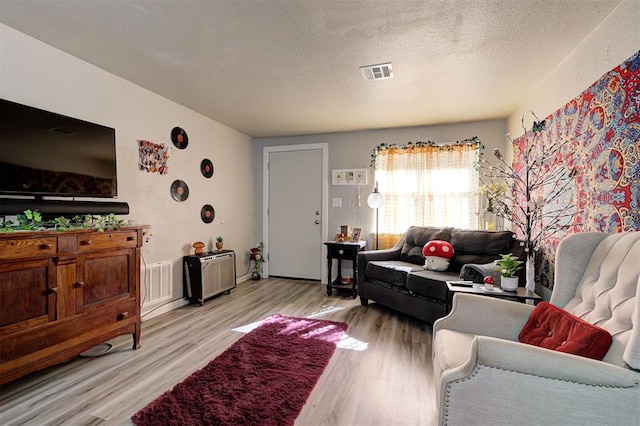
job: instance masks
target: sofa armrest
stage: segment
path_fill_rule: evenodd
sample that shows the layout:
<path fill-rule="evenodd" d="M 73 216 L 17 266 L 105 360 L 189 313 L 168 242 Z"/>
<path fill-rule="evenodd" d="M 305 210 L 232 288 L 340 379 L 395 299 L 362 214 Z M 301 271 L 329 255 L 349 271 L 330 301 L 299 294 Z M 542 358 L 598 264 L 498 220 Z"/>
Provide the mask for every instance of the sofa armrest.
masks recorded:
<path fill-rule="evenodd" d="M 517 342 L 519 333 L 529 318 L 534 306 L 496 298 L 462 293 L 455 293 L 453 301 L 452 310 L 447 316 L 439 319 L 434 323 L 433 330 L 434 335 L 441 329 L 449 329 L 462 332 L 505 339 Z"/>
<path fill-rule="evenodd" d="M 362 251 L 358 253 L 358 263 L 357 284 L 359 289 L 363 288 L 365 280 L 364 276 L 365 276 L 364 272 L 369 261 L 380 261 L 399 260 L 402 247 L 404 243 L 404 237 L 393 247 L 388 249 L 376 250 Z"/>
<path fill-rule="evenodd" d="M 621 367 L 601 361 L 542 348 L 532 345 L 483 336 L 478 336 L 477 353 L 477 363 L 502 369 L 526 374 L 595 386 L 630 388 L 639 386 L 640 374 L 632 370 Z"/>

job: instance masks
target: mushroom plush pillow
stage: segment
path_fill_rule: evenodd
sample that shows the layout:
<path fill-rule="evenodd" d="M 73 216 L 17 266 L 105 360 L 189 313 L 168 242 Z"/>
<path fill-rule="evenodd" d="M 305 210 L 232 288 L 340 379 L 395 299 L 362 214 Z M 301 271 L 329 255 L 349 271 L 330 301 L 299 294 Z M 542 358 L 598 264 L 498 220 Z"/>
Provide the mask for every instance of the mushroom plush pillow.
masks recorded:
<path fill-rule="evenodd" d="M 422 253 L 425 258 L 425 263 L 423 267 L 424 269 L 438 271 L 445 271 L 449 267 L 449 263 L 454 255 L 454 251 L 453 247 L 449 242 L 440 240 L 432 240 L 425 244 L 423 248 Z"/>

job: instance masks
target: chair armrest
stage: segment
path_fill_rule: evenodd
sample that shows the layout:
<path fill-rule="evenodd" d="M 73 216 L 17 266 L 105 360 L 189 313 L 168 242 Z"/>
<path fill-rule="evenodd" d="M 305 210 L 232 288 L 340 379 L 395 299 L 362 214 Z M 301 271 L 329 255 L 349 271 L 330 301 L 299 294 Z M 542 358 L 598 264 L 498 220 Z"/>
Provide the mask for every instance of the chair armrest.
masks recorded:
<path fill-rule="evenodd" d="M 640 373 L 621 367 L 601 361 L 542 348 L 532 345 L 484 336 L 477 336 L 477 363 L 502 369 L 526 374 L 595 386 L 619 387 L 627 388 L 640 386 Z"/>
<path fill-rule="evenodd" d="M 454 296 L 452 310 L 447 316 L 439 319 L 434 323 L 433 330 L 434 337 L 439 329 L 449 329 L 467 333 L 517 341 L 519 333 L 527 321 L 534 306 L 496 298 L 462 293 L 456 293 Z"/>

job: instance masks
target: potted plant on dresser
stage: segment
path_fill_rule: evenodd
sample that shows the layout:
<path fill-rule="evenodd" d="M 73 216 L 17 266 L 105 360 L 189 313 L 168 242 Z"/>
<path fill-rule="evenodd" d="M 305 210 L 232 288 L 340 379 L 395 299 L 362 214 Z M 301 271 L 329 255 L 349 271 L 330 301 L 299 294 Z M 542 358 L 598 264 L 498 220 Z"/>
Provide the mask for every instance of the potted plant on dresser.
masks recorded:
<path fill-rule="evenodd" d="M 510 291 L 515 291 L 518 286 L 518 277 L 515 275 L 517 271 L 521 269 L 524 262 L 521 261 L 511 253 L 501 255 L 501 258 L 495 262 L 497 271 L 501 274 L 501 286 L 503 290 Z"/>

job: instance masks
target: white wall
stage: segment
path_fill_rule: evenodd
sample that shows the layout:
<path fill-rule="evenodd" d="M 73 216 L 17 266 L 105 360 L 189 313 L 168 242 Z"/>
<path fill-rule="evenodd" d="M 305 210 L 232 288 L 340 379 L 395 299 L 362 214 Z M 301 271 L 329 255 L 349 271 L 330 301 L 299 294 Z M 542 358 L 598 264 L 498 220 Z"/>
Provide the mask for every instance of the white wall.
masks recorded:
<path fill-rule="evenodd" d="M 528 111 L 533 111 L 541 119 L 553 113 L 581 93 L 603 75 L 623 62 L 640 49 L 640 0 L 626 0 L 599 25 L 581 45 L 577 47 L 535 91 L 531 96 L 523 101 L 520 107 L 509 116 L 508 123 L 509 133 L 515 138 L 523 134 L 521 121 L 524 116 L 526 128 L 530 129 L 533 118 Z M 535 54 L 523 55 L 524 60 L 535 61 Z M 544 54 L 544 46 L 540 46 L 539 56 Z"/>
<path fill-rule="evenodd" d="M 484 144 L 486 153 L 491 153 L 496 146 L 501 149 L 505 148 L 506 120 L 488 120 L 484 121 L 442 125 L 338 133 L 306 136 L 256 139 L 254 148 L 255 188 L 261 188 L 263 148 L 269 146 L 320 143 L 326 142 L 329 146 L 329 173 L 333 169 L 364 168 L 369 172 L 369 184 L 361 187 L 361 206 L 357 204 L 357 186 L 333 186 L 329 181 L 329 235 L 322 237 L 332 239 L 340 225 L 349 225 L 362 228 L 362 237 L 368 241 L 368 247 L 372 248 L 370 235 L 375 229 L 375 211 L 367 206 L 367 197 L 373 190 L 375 180 L 370 171 L 370 162 L 374 147 L 381 143 L 404 143 L 430 140 L 441 144 L 453 142 L 477 136 Z M 256 208 L 255 225 L 258 240 L 263 230 L 262 217 L 262 193 L 256 190 L 255 204 Z M 331 207 L 332 197 L 342 197 L 342 207 Z"/>
<path fill-rule="evenodd" d="M 248 263 L 246 253 L 254 244 L 253 220 L 254 206 L 253 201 L 254 185 L 252 161 L 252 139 L 180 105 L 1 24 L 0 32 L 0 96 L 9 100 L 116 128 L 118 187 L 118 201 L 129 202 L 130 215 L 122 218 L 133 218 L 152 227 L 153 244 L 142 248 L 146 264 L 168 260 L 174 262 L 174 297 L 182 297 L 182 256 L 193 252 L 192 243 L 203 240 L 211 250 L 218 234 L 225 238 L 225 248 L 236 250 L 238 273 L 245 273 Z M 137 140 L 143 139 L 172 146 L 169 133 L 174 126 L 185 128 L 190 141 L 186 150 L 172 149 L 168 174 L 163 176 L 138 171 Z M 178 203 L 170 197 L 170 185 L 176 179 L 184 180 L 189 186 L 190 194 L 188 200 Z M 204 204 L 212 204 L 217 212 L 212 224 L 202 223 L 199 212 Z M 212 160 L 216 172 L 210 180 L 200 174 L 200 163 L 204 157 Z"/>

